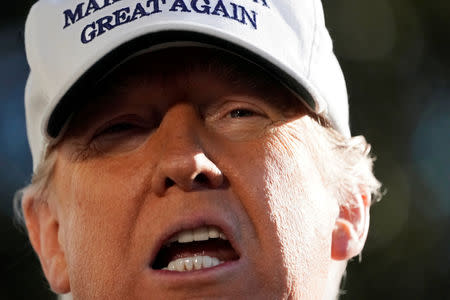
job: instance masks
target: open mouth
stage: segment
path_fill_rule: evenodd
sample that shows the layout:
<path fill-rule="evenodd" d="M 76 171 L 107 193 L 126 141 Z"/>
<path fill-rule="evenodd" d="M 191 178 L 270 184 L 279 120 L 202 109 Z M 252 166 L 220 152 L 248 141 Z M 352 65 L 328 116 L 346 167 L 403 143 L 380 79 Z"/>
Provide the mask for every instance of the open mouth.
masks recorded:
<path fill-rule="evenodd" d="M 238 260 L 239 256 L 221 229 L 215 226 L 204 226 L 196 228 L 180 231 L 175 234 L 165 242 L 159 251 L 152 265 L 152 269 L 157 270 L 166 270 L 176 272 L 185 272 L 198 270 L 215 267 L 230 261 Z"/>

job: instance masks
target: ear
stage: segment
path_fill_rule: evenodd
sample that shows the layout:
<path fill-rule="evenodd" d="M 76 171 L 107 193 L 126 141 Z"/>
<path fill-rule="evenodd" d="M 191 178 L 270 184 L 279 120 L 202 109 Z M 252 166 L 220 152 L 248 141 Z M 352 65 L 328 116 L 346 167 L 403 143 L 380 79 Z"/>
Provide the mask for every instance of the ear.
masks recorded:
<path fill-rule="evenodd" d="M 359 190 L 352 195 L 352 198 L 347 205 L 340 205 L 340 214 L 336 221 L 332 236 L 331 257 L 335 260 L 347 260 L 359 254 L 363 249 L 367 236 L 370 218 L 369 212 L 371 203 L 370 194 L 362 190 Z"/>
<path fill-rule="evenodd" d="M 70 288 L 65 257 L 58 237 L 59 231 L 59 224 L 58 220 L 46 201 L 40 199 L 36 199 L 33 191 L 28 191 L 23 194 L 22 207 L 30 241 L 39 258 L 45 275 L 53 291 L 57 293 L 66 293 L 70 291 Z"/>

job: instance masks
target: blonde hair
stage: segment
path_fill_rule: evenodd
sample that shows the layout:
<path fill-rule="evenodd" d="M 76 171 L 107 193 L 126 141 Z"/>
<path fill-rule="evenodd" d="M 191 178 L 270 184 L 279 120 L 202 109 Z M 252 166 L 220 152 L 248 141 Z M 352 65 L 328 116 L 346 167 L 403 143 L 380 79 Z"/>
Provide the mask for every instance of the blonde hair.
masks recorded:
<path fill-rule="evenodd" d="M 15 215 L 17 220 L 20 224 L 24 225 L 24 219 L 22 209 L 22 200 L 25 193 L 32 193 L 36 199 L 40 201 L 44 201 L 45 197 L 44 196 L 45 192 L 48 190 L 55 167 L 57 153 L 51 148 L 50 148 L 45 158 L 38 166 L 32 176 L 31 183 L 27 186 L 17 191 L 14 196 L 13 203 L 13 207 Z"/>
<path fill-rule="evenodd" d="M 335 130 L 331 126 L 326 120 L 319 116 L 312 116 L 317 121 L 319 133 L 316 137 L 324 139 L 325 144 L 328 144 L 329 157 L 333 163 L 328 160 L 319 160 L 322 169 L 326 169 L 328 183 L 326 182 L 331 188 L 333 193 L 337 198 L 340 205 L 348 206 L 354 194 L 362 191 L 371 197 L 372 203 L 379 201 L 382 197 L 381 184 L 374 175 L 373 166 L 376 159 L 371 152 L 371 146 L 363 136 L 358 136 L 347 138 Z M 321 149 L 322 153 L 328 150 Z"/>

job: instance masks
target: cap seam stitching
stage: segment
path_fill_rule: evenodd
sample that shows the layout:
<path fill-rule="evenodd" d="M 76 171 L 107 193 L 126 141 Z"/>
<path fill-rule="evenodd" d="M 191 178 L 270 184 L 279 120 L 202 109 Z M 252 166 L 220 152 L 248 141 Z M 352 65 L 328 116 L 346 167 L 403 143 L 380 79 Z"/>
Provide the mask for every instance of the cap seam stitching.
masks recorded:
<path fill-rule="evenodd" d="M 316 3 L 317 2 L 313 1 L 314 20 L 313 37 L 311 46 L 308 70 L 308 76 L 306 77 L 310 78 L 311 73 L 311 69 L 313 57 L 313 52 L 314 46 L 316 42 L 317 24 L 317 14 Z"/>

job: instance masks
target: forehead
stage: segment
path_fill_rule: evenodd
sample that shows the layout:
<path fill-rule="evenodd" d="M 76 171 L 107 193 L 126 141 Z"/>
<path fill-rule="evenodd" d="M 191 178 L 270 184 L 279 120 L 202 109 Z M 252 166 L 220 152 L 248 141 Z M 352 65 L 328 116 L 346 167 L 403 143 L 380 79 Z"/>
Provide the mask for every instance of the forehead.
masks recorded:
<path fill-rule="evenodd" d="M 211 48 L 187 47 L 180 47 L 142 54 L 129 59 L 115 68 L 95 85 L 93 90 L 83 98 L 84 103 L 79 106 L 67 128 L 80 127 L 80 121 L 85 124 L 105 114 L 117 113 L 126 107 L 133 107 L 138 110 L 148 110 L 150 106 L 161 111 L 167 110 L 170 106 L 178 101 L 188 101 L 205 106 L 213 99 L 231 95 L 248 96 L 261 99 L 275 107 L 278 111 L 287 113 L 307 110 L 300 100 L 262 68 L 238 56 L 225 51 Z"/>
<path fill-rule="evenodd" d="M 143 54 L 133 57 L 114 69 L 97 84 L 94 90 L 96 96 L 111 93 L 117 93 L 128 91 L 131 85 L 150 85 L 164 87 L 170 87 L 201 88 L 202 83 L 217 81 L 231 87 L 236 90 L 253 89 L 264 93 L 284 88 L 269 74 L 258 66 L 238 56 L 222 50 L 210 48 L 188 47 L 179 47 Z"/>

